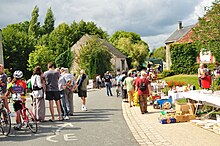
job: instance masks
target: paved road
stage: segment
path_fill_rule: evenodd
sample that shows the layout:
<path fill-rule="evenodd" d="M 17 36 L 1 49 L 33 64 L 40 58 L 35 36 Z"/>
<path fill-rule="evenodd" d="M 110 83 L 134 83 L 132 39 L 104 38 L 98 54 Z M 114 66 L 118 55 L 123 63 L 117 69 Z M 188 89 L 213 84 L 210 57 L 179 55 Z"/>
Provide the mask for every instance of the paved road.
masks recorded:
<path fill-rule="evenodd" d="M 24 128 L 20 131 L 12 131 L 9 137 L 4 137 L 0 135 L 0 145 L 9 146 L 16 144 L 16 146 L 22 146 L 26 145 L 39 146 L 47 145 L 49 146 L 64 145 L 85 146 L 83 145 L 95 146 L 99 145 L 108 146 L 114 145 L 115 146 L 134 146 L 138 144 L 132 135 L 123 117 L 121 106 L 121 99 L 116 97 L 106 97 L 104 88 L 103 90 L 88 92 L 88 112 L 81 112 L 81 105 L 80 100 L 77 95 L 74 95 L 75 115 L 70 120 L 62 122 L 57 121 L 52 123 L 50 122 L 40 123 L 39 131 L 38 134 L 32 134 L 29 130 Z M 47 115 L 46 119 L 50 119 L 49 114 L 48 103 L 47 105 Z"/>

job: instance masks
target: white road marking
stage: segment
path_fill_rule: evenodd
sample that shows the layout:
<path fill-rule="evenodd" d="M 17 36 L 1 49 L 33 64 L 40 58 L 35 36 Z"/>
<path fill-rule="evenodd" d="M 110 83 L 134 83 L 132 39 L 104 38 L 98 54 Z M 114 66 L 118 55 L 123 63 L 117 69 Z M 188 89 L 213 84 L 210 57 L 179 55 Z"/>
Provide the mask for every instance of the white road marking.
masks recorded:
<path fill-rule="evenodd" d="M 58 140 L 51 139 L 54 138 L 59 135 L 61 134 L 59 132 L 64 128 L 68 126 L 73 127 L 73 124 L 69 123 L 64 123 L 66 124 L 58 125 L 60 127 L 56 130 L 55 135 L 49 136 L 45 139 L 48 141 L 53 142 L 58 142 Z M 78 140 L 74 134 L 63 134 L 65 142 L 66 141 L 73 141 Z"/>
<path fill-rule="evenodd" d="M 60 132 L 61 130 L 62 129 L 67 126 L 73 127 L 74 126 L 70 123 L 64 123 L 66 124 L 59 125 L 57 125 L 61 127 L 57 129 L 56 132 Z"/>
<path fill-rule="evenodd" d="M 56 140 L 51 139 L 57 136 L 58 135 L 52 135 L 54 136 L 49 136 L 45 139 L 48 141 L 53 142 L 59 142 Z"/>
<path fill-rule="evenodd" d="M 76 134 L 64 134 L 64 140 L 67 141 L 73 141 L 78 140 L 75 135 Z"/>

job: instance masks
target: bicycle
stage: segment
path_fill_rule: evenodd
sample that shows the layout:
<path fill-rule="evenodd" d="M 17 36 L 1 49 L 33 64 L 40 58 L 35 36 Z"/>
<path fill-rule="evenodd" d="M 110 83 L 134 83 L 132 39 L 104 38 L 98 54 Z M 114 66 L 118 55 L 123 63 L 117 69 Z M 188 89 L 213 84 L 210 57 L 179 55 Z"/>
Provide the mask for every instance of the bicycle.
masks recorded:
<path fill-rule="evenodd" d="M 31 131 L 33 133 L 37 133 L 38 128 L 37 121 L 35 116 L 31 110 L 25 106 L 25 105 L 22 101 L 26 99 L 21 97 L 22 98 L 19 98 L 23 100 L 18 100 L 14 102 L 18 102 L 20 101 L 21 106 L 22 104 L 22 109 L 20 110 L 21 114 L 21 121 L 23 121 L 22 123 L 23 127 L 26 123 L 26 127 L 28 127 Z"/>
<path fill-rule="evenodd" d="M 11 128 L 11 121 L 9 113 L 7 112 L 4 106 L 3 100 L 1 98 L 0 100 L 0 129 L 3 135 L 8 136 L 10 132 Z"/>

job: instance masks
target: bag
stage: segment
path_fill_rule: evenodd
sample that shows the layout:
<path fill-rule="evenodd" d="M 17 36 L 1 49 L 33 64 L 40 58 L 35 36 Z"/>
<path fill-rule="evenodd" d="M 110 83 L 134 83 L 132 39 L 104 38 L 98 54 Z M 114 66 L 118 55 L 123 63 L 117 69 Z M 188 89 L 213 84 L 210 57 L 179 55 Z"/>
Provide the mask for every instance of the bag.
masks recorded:
<path fill-rule="evenodd" d="M 35 81 L 33 87 L 33 91 L 40 90 L 44 88 L 39 88 L 36 82 L 36 78 L 38 77 L 35 77 Z"/>
<path fill-rule="evenodd" d="M 145 91 L 147 87 L 146 86 L 145 82 L 143 81 L 141 81 L 140 88 L 141 91 Z"/>

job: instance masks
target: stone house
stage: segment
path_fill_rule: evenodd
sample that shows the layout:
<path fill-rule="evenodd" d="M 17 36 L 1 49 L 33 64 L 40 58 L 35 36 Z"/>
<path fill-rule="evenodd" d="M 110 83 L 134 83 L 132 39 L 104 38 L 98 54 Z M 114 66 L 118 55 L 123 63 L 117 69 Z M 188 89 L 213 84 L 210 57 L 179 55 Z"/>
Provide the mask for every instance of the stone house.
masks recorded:
<path fill-rule="evenodd" d="M 194 41 L 191 39 L 192 33 L 193 35 L 193 30 L 192 30 L 195 25 L 185 26 L 185 27 L 183 26 L 181 21 L 178 21 L 178 27 L 176 31 L 172 34 L 171 35 L 166 41 L 165 39 L 166 51 L 166 59 L 167 69 L 169 70 L 171 66 L 170 49 L 170 45 L 174 43 L 180 44 L 181 43 L 191 43 Z M 204 52 L 203 53 L 202 51 L 202 49 L 197 57 L 197 63 L 211 63 L 215 62 L 215 58 L 212 55 L 210 51 Z"/>
<path fill-rule="evenodd" d="M 118 70 L 120 70 L 121 73 L 124 70 L 128 70 L 128 67 L 126 59 L 127 57 L 123 54 L 107 41 L 105 40 L 99 39 L 97 40 L 104 41 L 104 43 L 103 45 L 107 47 L 109 51 L 112 55 L 111 64 L 112 62 L 112 68 L 115 73 Z M 89 41 L 93 39 L 94 36 L 86 34 L 81 38 L 71 47 L 71 51 L 73 51 L 75 58 L 73 61 L 72 66 L 70 69 L 71 73 L 77 72 L 79 71 L 79 67 L 77 62 L 74 60 L 78 58 L 80 53 L 80 49 L 86 45 Z"/>

